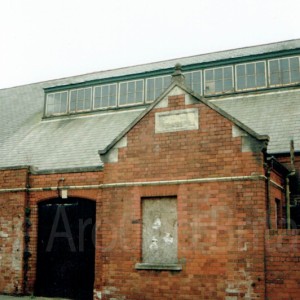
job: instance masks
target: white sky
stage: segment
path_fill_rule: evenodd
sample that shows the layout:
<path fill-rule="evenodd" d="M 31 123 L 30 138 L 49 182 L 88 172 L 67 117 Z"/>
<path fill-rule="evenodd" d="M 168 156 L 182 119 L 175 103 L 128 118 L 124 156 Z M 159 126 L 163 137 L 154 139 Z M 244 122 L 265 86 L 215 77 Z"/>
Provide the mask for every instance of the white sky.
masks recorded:
<path fill-rule="evenodd" d="M 0 0 L 0 88 L 4 88 L 24 84 L 139 64 L 217 51 L 286 40 L 300 38 L 300 0 L 148 0 L 32 0 Z"/>

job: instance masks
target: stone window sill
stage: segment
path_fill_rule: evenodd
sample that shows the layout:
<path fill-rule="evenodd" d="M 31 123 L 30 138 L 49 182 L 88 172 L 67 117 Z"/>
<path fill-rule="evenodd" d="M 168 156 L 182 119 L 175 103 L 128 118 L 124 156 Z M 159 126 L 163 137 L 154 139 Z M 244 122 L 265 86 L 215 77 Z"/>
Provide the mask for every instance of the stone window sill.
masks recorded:
<path fill-rule="evenodd" d="M 140 270 L 164 270 L 177 271 L 181 271 L 182 269 L 182 265 L 180 264 L 161 264 L 143 263 L 136 263 L 135 265 L 135 269 Z"/>

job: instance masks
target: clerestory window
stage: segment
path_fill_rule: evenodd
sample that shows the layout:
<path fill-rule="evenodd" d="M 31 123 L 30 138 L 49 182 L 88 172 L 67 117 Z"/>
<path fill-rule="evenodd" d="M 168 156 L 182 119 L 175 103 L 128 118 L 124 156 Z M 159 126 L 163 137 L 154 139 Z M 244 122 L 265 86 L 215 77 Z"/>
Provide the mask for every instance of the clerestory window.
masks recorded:
<path fill-rule="evenodd" d="M 167 76 L 163 76 L 151 78 L 148 78 L 146 81 L 146 101 L 149 102 L 153 101 L 166 90 L 166 88 L 170 85 L 171 81 L 171 76 L 169 75 Z"/>
<path fill-rule="evenodd" d="M 188 87 L 189 87 L 195 92 L 201 95 L 202 95 L 202 71 L 198 70 L 199 71 L 196 71 L 184 73 L 185 79 L 185 81 Z"/>
<path fill-rule="evenodd" d="M 238 91 L 251 89 L 262 88 L 266 87 L 266 73 L 265 62 L 263 61 L 258 61 L 260 62 L 255 62 L 243 64 L 240 64 L 236 65 L 236 88 Z"/>
<path fill-rule="evenodd" d="M 117 84 L 109 84 L 107 85 L 103 85 L 94 87 L 94 99 L 93 108 L 96 109 L 101 109 L 111 107 L 115 107 L 117 103 Z"/>
<path fill-rule="evenodd" d="M 70 95 L 70 112 L 74 112 L 87 111 L 91 109 L 92 99 L 92 88 L 90 87 L 88 88 L 86 88 L 71 90 Z"/>
<path fill-rule="evenodd" d="M 121 106 L 139 104 L 143 103 L 144 99 L 144 80 L 137 80 L 133 81 L 121 82 L 119 85 L 119 105 Z"/>
<path fill-rule="evenodd" d="M 209 69 L 205 70 L 205 91 L 204 91 L 206 95 L 211 95 L 215 94 L 231 92 L 234 90 L 233 77 L 233 68 L 232 66 L 228 66 L 226 67 L 222 67 Z"/>
<path fill-rule="evenodd" d="M 61 114 L 65 114 L 67 113 L 68 99 L 68 92 L 66 91 L 62 91 L 64 92 L 58 92 L 47 94 L 46 103 L 46 114 L 50 116 L 53 115 Z"/>
<path fill-rule="evenodd" d="M 289 57 L 287 58 L 283 58 L 271 60 L 269 62 L 269 80 L 270 86 L 275 86 L 286 85 L 300 82 L 300 68 L 299 57 Z"/>

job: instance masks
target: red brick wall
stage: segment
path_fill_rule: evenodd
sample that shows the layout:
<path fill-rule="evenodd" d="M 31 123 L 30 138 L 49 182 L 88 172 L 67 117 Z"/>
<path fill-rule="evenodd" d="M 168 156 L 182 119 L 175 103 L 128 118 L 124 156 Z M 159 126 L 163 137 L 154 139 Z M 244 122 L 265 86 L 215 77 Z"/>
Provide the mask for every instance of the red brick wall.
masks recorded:
<path fill-rule="evenodd" d="M 286 230 L 283 229 L 279 230 L 269 230 L 266 234 L 266 266 L 267 274 L 266 278 L 267 298 L 269 300 L 298 300 L 300 293 L 300 230 Z"/>
<path fill-rule="evenodd" d="M 264 230 L 266 222 L 265 180 L 252 180 L 232 181 L 228 180 L 208 183 L 152 186 L 118 187 L 103 189 L 102 226 L 102 273 L 97 273 L 95 287 L 102 299 L 138 299 L 264 299 Z M 169 107 L 154 109 L 139 122 L 127 135 L 127 147 L 119 149 L 118 163 L 106 163 L 104 170 L 104 183 L 137 182 L 216 177 L 247 176 L 254 174 L 264 175 L 262 153 L 241 152 L 241 137 L 232 137 L 232 123 L 203 104 L 184 105 L 184 96 L 174 96 L 169 98 Z M 142 221 L 141 208 L 141 197 L 150 197 L 177 196 L 178 206 L 178 259 L 183 265 L 183 270 L 179 272 L 161 271 L 145 271 L 135 270 L 135 264 L 141 262 Z M 155 134 L 155 112 L 187 108 L 199 108 L 199 130 L 171 132 Z"/>
<path fill-rule="evenodd" d="M 198 104 L 183 106 L 184 96 L 172 96 L 170 102 L 175 101 L 181 103 L 174 109 L 195 108 L 199 108 L 199 130 L 182 131 L 165 133 L 155 133 L 155 113 L 174 110 L 173 105 L 171 107 L 154 109 L 139 122 L 127 135 L 128 147 L 119 149 L 119 160 L 117 164 L 109 164 L 105 165 L 105 173 L 104 182 L 144 181 L 151 180 L 164 180 L 205 177 L 250 175 L 253 173 L 263 174 L 263 161 L 261 153 L 241 152 L 241 138 L 237 137 L 232 137 L 232 122 L 221 116 L 210 108 L 203 104 Z"/>
<path fill-rule="evenodd" d="M 264 182 L 235 182 L 179 185 L 173 186 L 123 188 L 105 189 L 103 193 L 102 236 L 103 269 L 97 273 L 95 287 L 97 291 L 101 291 L 103 299 L 120 299 L 124 296 L 129 299 L 223 299 L 230 296 L 234 299 L 263 299 L 264 291 L 263 227 L 265 222 L 265 211 L 264 204 L 261 200 L 264 196 Z M 138 271 L 133 267 L 142 260 L 141 245 L 142 238 L 141 231 L 142 227 L 141 198 L 151 196 L 159 197 L 176 195 L 178 203 L 178 261 L 183 264 L 183 270 L 179 272 L 159 271 Z"/>
<path fill-rule="evenodd" d="M 184 96 L 174 96 L 169 98 L 169 107 L 155 109 L 143 118 L 127 135 L 127 147 L 119 148 L 118 163 L 106 163 L 103 172 L 95 172 L 40 175 L 30 175 L 29 183 L 31 188 L 45 188 L 61 186 L 73 186 L 94 185 L 125 182 L 148 182 L 147 186 L 110 187 L 86 189 L 69 189 L 69 197 L 81 197 L 97 201 L 96 261 L 95 291 L 104 299 L 134 299 L 138 300 L 155 299 L 224 299 L 228 300 L 249 299 L 265 299 L 265 259 L 266 185 L 263 179 L 248 180 L 250 179 L 234 180 L 229 177 L 259 175 L 264 174 L 262 153 L 241 152 L 242 137 L 232 137 L 232 123 L 203 104 L 184 105 Z M 142 197 L 162 197 L 165 196 L 176 196 L 178 205 L 178 258 L 183 267 L 181 272 L 136 270 L 134 266 L 142 260 L 142 222 L 141 201 Z M 199 130 L 181 131 L 155 134 L 154 125 L 155 112 L 159 112 L 186 108 L 199 108 Z M 58 190 L 30 191 L 31 220 L 29 249 L 32 255 L 29 260 L 27 291 L 31 293 L 34 289 L 36 266 L 37 230 L 38 222 L 37 213 L 38 203 L 44 200 L 58 197 Z M 15 215 L 19 211 L 24 219 L 25 192 L 0 194 L 0 204 L 7 209 L 7 199 L 14 199 L 11 209 Z M 13 169 L 10 176 L 2 179 L 4 187 L 25 187 L 26 179 L 26 170 L 20 175 L 19 171 Z M 210 182 L 151 185 L 150 181 L 208 178 L 220 178 L 224 176 L 228 179 Z M 1 286 L 9 278 L 0 270 L 0 292 L 15 293 L 11 278 L 18 278 L 18 284 L 22 286 L 22 270 L 15 275 L 10 276 L 10 281 Z M 271 192 L 272 198 L 282 197 L 282 191 L 273 185 Z M 12 257 L 10 253 L 12 243 L 9 243 L 4 259 L 11 264 Z M 271 178 L 279 184 L 281 179 L 273 174 Z M 0 217 L 11 218 L 6 212 L 0 212 Z M 21 233 L 20 226 L 13 233 Z M 17 181 L 10 177 L 19 176 Z M 274 213 L 273 205 L 270 212 Z"/>
<path fill-rule="evenodd" d="M 286 228 L 286 219 L 285 204 L 286 206 L 285 199 L 285 181 L 283 177 L 279 174 L 273 170 L 271 173 L 270 180 L 271 180 L 270 187 L 269 204 L 270 208 L 270 229 L 275 229 Z"/>
<path fill-rule="evenodd" d="M 0 193 L 0 292 L 5 293 L 22 293 L 23 289 L 23 263 L 24 239 L 24 232 L 23 228 L 25 212 L 26 194 L 24 191 L 18 191 L 14 192 Z M 26 188 L 26 179 L 27 169 L 4 170 L 0 170 L 0 189 L 20 188 L 21 189 Z"/>

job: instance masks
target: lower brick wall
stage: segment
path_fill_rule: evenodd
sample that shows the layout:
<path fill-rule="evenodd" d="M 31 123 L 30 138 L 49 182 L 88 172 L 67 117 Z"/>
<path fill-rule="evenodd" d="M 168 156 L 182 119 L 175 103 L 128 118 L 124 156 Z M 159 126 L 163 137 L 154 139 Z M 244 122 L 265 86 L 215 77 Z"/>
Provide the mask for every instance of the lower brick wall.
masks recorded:
<path fill-rule="evenodd" d="M 267 270 L 266 279 L 267 300 L 296 300 L 300 299 L 300 230 L 288 230 L 282 229 L 280 230 L 268 230 L 266 233 L 266 268 Z"/>
<path fill-rule="evenodd" d="M 116 299 L 146 300 L 151 299 L 176 299 L 197 300 L 202 299 L 219 300 L 264 299 L 264 259 L 263 255 L 264 241 L 264 235 L 263 224 L 265 224 L 264 204 L 264 182 L 230 182 L 202 184 L 193 184 L 176 186 L 144 187 L 105 189 L 103 193 L 103 204 L 101 228 L 102 234 L 102 273 L 96 269 L 96 280 L 95 285 L 96 295 L 95 299 L 107 300 Z M 142 261 L 142 223 L 141 198 L 148 197 L 168 196 L 177 195 L 178 207 L 178 260 L 182 265 L 182 271 L 177 272 L 150 270 L 136 270 L 134 266 Z M 252 209 L 256 202 L 256 210 Z M 222 202 L 218 198 L 221 194 Z"/>
<path fill-rule="evenodd" d="M 24 214 L 25 192 L 19 192 L 17 193 L 6 193 L 0 194 L 0 271 L 0 293 L 17 294 L 22 293 L 23 289 L 23 245 L 24 237 L 23 232 Z"/>
<path fill-rule="evenodd" d="M 18 167 L 10 169 L 1 169 L 0 172 L 0 252 L 0 293 L 15 294 L 21 294 L 23 291 L 23 264 L 24 242 L 24 223 L 26 199 L 27 196 L 25 190 L 27 179 L 27 175 L 28 169 L 25 167 Z M 10 189 L 14 189 L 11 192 Z"/>

